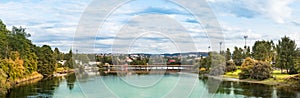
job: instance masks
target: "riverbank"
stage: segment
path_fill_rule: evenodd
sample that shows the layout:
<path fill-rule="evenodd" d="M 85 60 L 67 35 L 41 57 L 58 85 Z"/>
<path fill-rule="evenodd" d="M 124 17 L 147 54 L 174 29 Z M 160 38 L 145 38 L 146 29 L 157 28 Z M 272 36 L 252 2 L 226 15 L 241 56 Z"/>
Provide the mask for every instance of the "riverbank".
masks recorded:
<path fill-rule="evenodd" d="M 37 72 L 34 72 L 30 74 L 25 76 L 24 78 L 20 78 L 14 79 L 12 82 L 11 80 L 9 81 L 10 80 L 1 81 L 0 94 L 0 95 L 3 94 L 7 93 L 7 90 L 13 87 L 24 85 L 29 83 L 33 83 L 37 82 L 42 79 L 43 79 L 43 75 L 41 75 L 41 74 Z"/>
<path fill-rule="evenodd" d="M 57 68 L 56 72 L 53 74 L 49 76 L 52 77 L 62 77 L 67 75 L 71 73 L 74 73 L 75 71 L 75 69 L 63 68 Z"/>
<path fill-rule="evenodd" d="M 54 74 L 44 77 L 43 75 L 37 72 L 32 72 L 34 73 L 25 76 L 24 78 L 16 79 L 12 81 L 2 81 L 2 83 L 0 85 L 0 95 L 8 93 L 7 92 L 7 90 L 11 89 L 10 88 L 24 85 L 28 84 L 35 83 L 45 78 L 56 77 L 62 77 L 67 75 L 71 73 L 73 73 L 76 71 L 73 69 L 62 69 L 64 70 L 58 69 Z"/>
<path fill-rule="evenodd" d="M 11 82 L 11 85 L 14 86 L 23 84 L 27 82 L 30 82 L 35 80 L 39 80 L 43 78 L 43 75 L 37 72 L 33 72 L 32 74 L 28 75 L 23 78 L 19 79 L 15 79 L 15 81 Z"/>
<path fill-rule="evenodd" d="M 300 79 L 300 75 L 298 74 L 293 75 L 285 74 L 281 74 L 280 71 L 276 70 L 274 70 L 272 74 L 272 78 L 267 79 L 263 80 L 245 79 L 239 79 L 238 73 L 242 71 L 239 70 L 237 70 L 233 72 L 228 72 L 223 75 L 219 76 L 217 76 L 205 75 L 205 76 L 224 81 L 244 82 L 251 83 L 263 84 L 267 85 L 271 85 L 279 87 L 291 87 L 295 89 L 300 90 L 300 85 L 299 87 Z"/>

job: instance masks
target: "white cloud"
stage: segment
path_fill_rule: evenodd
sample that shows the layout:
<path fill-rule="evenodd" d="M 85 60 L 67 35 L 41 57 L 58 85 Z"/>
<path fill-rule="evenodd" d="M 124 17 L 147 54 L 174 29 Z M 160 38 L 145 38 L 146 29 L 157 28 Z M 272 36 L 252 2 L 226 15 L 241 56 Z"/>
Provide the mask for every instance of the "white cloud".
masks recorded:
<path fill-rule="evenodd" d="M 112 12 L 100 30 L 99 28 L 100 21 L 105 15 L 105 9 L 89 9 L 83 14 L 88 14 L 86 18 L 89 20 L 79 24 L 80 26 L 77 25 L 82 13 L 89 2 L 85 1 L 56 1 L 24 2 L 10 2 L 0 4 L 0 16 L 9 27 L 13 25 L 24 26 L 32 35 L 31 39 L 38 45 L 47 44 L 53 47 L 58 47 L 63 48 L 63 51 L 67 52 L 72 45 L 74 32 L 76 32 L 74 47 L 83 49 L 78 51 L 110 51 L 110 46 L 115 45 L 121 48 L 121 44 L 115 43 L 114 37 L 121 32 L 128 34 L 126 36 L 122 36 L 123 39 L 119 41 L 134 39 L 134 32 L 144 32 L 145 27 L 138 26 L 133 23 L 126 23 L 136 18 L 141 17 L 140 13 L 145 16 L 150 7 L 152 7 L 151 11 L 157 14 L 168 16 L 164 18 L 176 20 L 169 23 L 162 19 L 143 18 L 136 22 L 145 23 L 153 23 L 148 26 L 150 27 L 162 27 L 153 29 L 162 33 L 167 32 L 175 36 L 181 36 L 184 32 L 192 37 L 185 35 L 177 39 L 181 45 L 188 43 L 195 44 L 197 50 L 206 51 L 208 46 L 216 39 L 222 39 L 223 35 L 220 33 L 213 33 L 220 29 L 218 29 L 218 25 L 214 19 L 214 16 L 205 16 L 205 13 L 209 13 L 209 8 L 198 8 L 196 15 L 204 14 L 200 21 L 196 21 L 193 16 L 181 12 L 186 10 L 179 7 L 175 7 L 169 4 L 162 7 L 161 6 L 158 0 L 154 4 L 142 3 L 143 2 L 125 5 Z M 256 21 L 267 20 L 271 20 L 277 23 L 295 22 L 294 24 L 300 23 L 299 21 L 290 18 L 293 11 L 290 5 L 294 0 L 250 0 L 246 1 L 226 0 L 207 0 L 210 6 L 217 7 L 216 15 L 221 15 L 220 18 L 221 26 L 225 35 L 226 43 L 230 47 L 244 44 L 243 39 L 243 35 L 247 34 L 249 37 L 249 44 L 252 44 L 254 40 L 273 39 L 281 34 L 273 34 L 266 32 L 261 32 L 261 28 L 256 29 L 252 28 L 249 24 L 253 25 L 258 25 Z M 157 50 L 164 50 L 169 51 L 168 49 L 170 43 L 157 36 L 148 36 L 149 39 L 140 39 L 139 42 L 149 43 L 150 44 L 136 43 L 137 49 L 146 46 L 152 49 L 158 49 L 154 47 L 161 47 Z M 91 5 L 97 8 L 103 7 L 108 9 L 109 5 L 104 4 L 105 1 L 96 1 Z M 199 6 L 195 3 L 187 7 L 196 9 Z M 273 30 L 271 29 L 279 26 L 269 26 L 271 27 L 266 27 L 264 31 Z M 124 25 L 130 25 L 124 31 L 120 31 Z M 249 17 L 246 19 L 238 17 L 234 14 L 239 14 L 244 17 Z M 177 3 L 190 4 L 190 2 L 182 1 Z M 228 9 L 239 9 L 235 11 L 228 11 Z M 243 24 L 239 21 L 246 21 L 248 24 Z M 289 36 L 297 35 L 296 31 Z M 113 5 L 117 2 L 112 2 L 108 3 Z M 273 25 L 271 23 L 267 23 L 264 25 Z M 180 12 L 172 11 L 176 9 Z M 100 37 L 96 41 L 95 37 Z M 158 7 L 160 9 L 155 9 L 154 7 Z M 244 11 L 252 12 L 250 14 Z M 181 25 L 183 27 L 178 27 L 177 25 Z M 103 47 L 100 49 L 96 49 L 99 47 Z M 210 39 L 208 35 L 212 36 Z"/>
<path fill-rule="evenodd" d="M 286 20 L 290 18 L 292 13 L 292 9 L 289 7 L 289 3 L 290 4 L 294 1 L 292 0 L 268 0 L 268 4 L 266 8 L 267 15 L 271 18 L 273 19 L 278 23 L 285 23 Z"/>
<path fill-rule="evenodd" d="M 269 18 L 276 22 L 277 23 L 284 23 L 290 18 L 293 11 L 291 7 L 289 6 L 295 1 L 293 0 L 246 0 L 242 1 L 230 0 L 208 0 L 208 1 L 213 7 L 213 8 L 219 12 L 222 12 L 218 15 L 230 15 L 234 14 L 235 16 L 242 17 L 253 18 L 259 15 L 263 15 L 264 17 Z"/>

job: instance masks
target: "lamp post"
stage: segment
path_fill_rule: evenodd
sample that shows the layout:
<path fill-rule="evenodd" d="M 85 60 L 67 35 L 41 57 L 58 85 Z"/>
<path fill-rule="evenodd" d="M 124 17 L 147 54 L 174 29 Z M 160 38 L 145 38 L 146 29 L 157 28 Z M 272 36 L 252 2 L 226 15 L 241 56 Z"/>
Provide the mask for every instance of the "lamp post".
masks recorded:
<path fill-rule="evenodd" d="M 246 46 L 246 40 L 248 37 L 248 35 L 244 35 L 245 43 L 245 48 Z"/>
<path fill-rule="evenodd" d="M 220 46 L 220 52 L 221 54 L 221 50 L 222 42 L 219 42 Z"/>

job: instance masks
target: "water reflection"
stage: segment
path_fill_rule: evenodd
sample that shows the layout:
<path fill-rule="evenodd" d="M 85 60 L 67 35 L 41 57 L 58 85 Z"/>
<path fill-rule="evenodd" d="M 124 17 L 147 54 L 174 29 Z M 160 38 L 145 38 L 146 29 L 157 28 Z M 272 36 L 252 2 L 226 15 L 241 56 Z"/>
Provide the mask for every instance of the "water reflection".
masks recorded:
<path fill-rule="evenodd" d="M 116 80 L 116 76 L 101 76 L 97 75 L 85 77 L 78 77 L 74 74 L 70 74 L 64 78 L 58 78 L 44 79 L 38 82 L 21 86 L 14 88 L 12 88 L 10 92 L 5 96 L 0 96 L 1 97 L 13 98 L 36 97 L 68 97 L 73 96 L 71 97 L 83 97 L 82 92 L 76 83 L 80 82 L 84 85 L 88 87 L 95 87 L 96 83 L 100 83 L 100 78 L 108 80 L 114 80 L 111 84 L 120 86 L 122 81 L 119 79 Z M 223 97 L 221 98 L 234 97 L 240 98 L 249 97 L 253 97 L 274 98 L 299 98 L 299 91 L 295 91 L 290 88 L 278 88 L 273 86 L 260 84 L 254 84 L 250 83 L 238 82 L 222 81 L 214 79 L 213 81 L 208 81 L 208 78 L 199 78 L 199 83 L 192 93 L 193 94 L 189 97 L 196 98 L 203 96 L 199 92 L 209 93 L 211 95 L 215 95 L 215 97 Z M 173 75 L 166 75 L 166 79 L 167 78 L 171 80 L 175 80 L 179 76 Z M 212 89 L 216 82 L 220 84 L 218 89 Z M 156 94 L 150 91 L 157 91 L 158 87 L 153 90 L 147 90 L 150 92 L 145 92 L 143 93 Z M 104 94 L 99 93 L 95 94 L 96 93 L 90 93 L 96 96 L 100 97 Z M 160 85 L 159 88 L 167 88 L 167 85 Z M 93 90 L 104 89 L 105 87 L 104 88 L 90 89 L 85 90 Z M 122 88 L 122 90 L 130 90 L 127 88 Z M 183 79 L 189 79 L 188 77 Z M 107 95 L 108 98 L 111 95 Z M 99 90 L 100 91 L 104 93 L 103 91 Z M 138 91 L 135 92 L 139 93 Z M 130 96 L 132 95 L 127 95 Z"/>
<path fill-rule="evenodd" d="M 299 95 L 299 91 L 294 91 L 290 88 L 285 87 L 277 88 L 274 86 L 261 84 L 253 83 L 237 82 L 227 81 L 223 81 L 215 79 L 215 81 L 220 81 L 221 83 L 218 88 L 217 92 L 210 92 L 211 87 L 209 87 L 215 84 L 213 83 L 206 83 L 209 93 L 223 94 L 236 97 L 240 95 L 244 96 L 245 97 L 254 97 L 273 98 L 299 98 L 298 93 Z M 207 81 L 207 79 L 201 79 L 199 80 L 206 81 Z"/>
<path fill-rule="evenodd" d="M 67 81 L 67 85 L 70 91 L 71 90 L 74 88 L 74 85 L 76 81 L 76 75 L 74 74 L 70 74 L 70 75 L 66 77 Z"/>
<path fill-rule="evenodd" d="M 49 98 L 53 97 L 54 94 L 56 89 L 57 88 L 61 85 L 64 80 L 65 82 L 65 79 L 61 78 L 47 78 L 49 79 L 44 79 L 36 83 L 34 83 L 22 86 L 19 86 L 11 89 L 9 93 L 7 93 L 5 97 L 8 98 L 16 98 L 33 97 L 45 97 Z M 74 87 L 74 83 L 76 82 L 76 78 L 75 74 L 71 74 L 67 76 L 66 77 L 67 85 L 70 90 L 72 90 Z"/>

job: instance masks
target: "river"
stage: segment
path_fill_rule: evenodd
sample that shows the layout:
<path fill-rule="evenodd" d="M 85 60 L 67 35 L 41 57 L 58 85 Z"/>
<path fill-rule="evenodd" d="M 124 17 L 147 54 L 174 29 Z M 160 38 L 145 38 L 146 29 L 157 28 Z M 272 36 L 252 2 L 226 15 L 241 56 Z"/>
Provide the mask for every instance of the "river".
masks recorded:
<path fill-rule="evenodd" d="M 193 74 L 183 73 L 185 74 L 179 73 L 181 74 L 163 74 L 141 75 L 124 75 L 126 76 L 110 75 L 103 76 L 97 75 L 80 75 L 71 74 L 63 78 L 58 78 L 44 79 L 38 82 L 12 88 L 8 94 L 0 96 L 0 97 L 15 98 L 34 98 L 38 97 L 55 98 L 81 98 L 85 97 L 90 98 L 113 98 L 117 97 L 128 98 L 139 98 L 143 97 L 152 98 L 164 97 L 171 98 L 180 98 L 184 97 L 197 98 L 202 97 L 200 98 L 211 96 L 215 98 L 239 98 L 250 97 L 279 98 L 300 98 L 300 91 L 295 91 L 289 88 L 277 88 L 273 86 L 258 84 L 236 82 L 222 81 L 210 79 L 199 79 L 197 75 Z"/>

